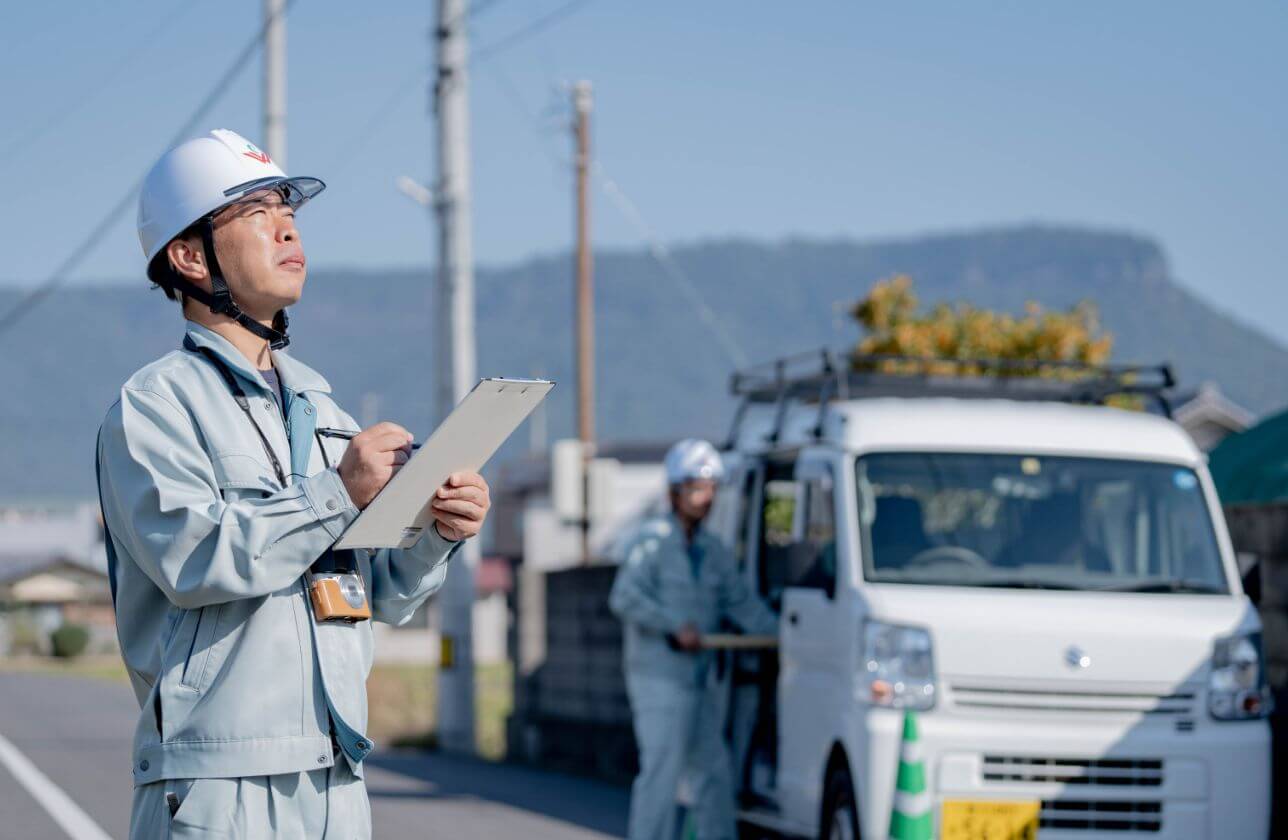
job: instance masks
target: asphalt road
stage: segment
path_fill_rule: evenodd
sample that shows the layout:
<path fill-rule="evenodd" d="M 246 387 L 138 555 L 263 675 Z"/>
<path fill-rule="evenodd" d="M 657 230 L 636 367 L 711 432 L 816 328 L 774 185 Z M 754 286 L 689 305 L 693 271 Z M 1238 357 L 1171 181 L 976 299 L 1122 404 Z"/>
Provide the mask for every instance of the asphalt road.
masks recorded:
<path fill-rule="evenodd" d="M 526 840 L 590 840 L 624 835 L 628 795 L 625 789 L 565 775 L 447 755 L 388 751 L 369 757 L 366 779 L 373 812 L 373 833 L 375 838 L 522 838 Z M 128 686 L 107 681 L 58 675 L 0 672 L 0 734 L 112 838 L 127 837 L 131 794 L 129 745 L 138 708 Z M 32 794 L 0 762 L 0 840 L 65 840 L 71 835 L 52 818 Z"/>

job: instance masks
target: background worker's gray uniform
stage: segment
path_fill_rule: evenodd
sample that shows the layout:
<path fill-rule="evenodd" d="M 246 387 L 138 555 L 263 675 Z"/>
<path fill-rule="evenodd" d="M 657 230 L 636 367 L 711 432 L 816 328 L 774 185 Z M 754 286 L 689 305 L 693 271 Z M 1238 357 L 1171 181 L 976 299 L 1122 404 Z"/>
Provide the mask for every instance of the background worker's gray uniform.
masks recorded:
<path fill-rule="evenodd" d="M 374 745 L 367 735 L 366 681 L 372 661 L 372 623 L 345 624 L 315 621 L 303 576 L 358 515 L 336 468 L 348 442 L 315 436 L 317 426 L 357 430 L 357 424 L 336 406 L 323 377 L 281 352 L 273 355 L 285 402 L 284 418 L 260 374 L 234 346 L 216 333 L 190 321 L 185 346 L 141 369 L 127 381 L 101 427 L 98 448 L 99 485 L 120 646 L 142 712 L 133 742 L 134 807 L 132 837 L 156 838 L 155 825 L 170 825 L 169 793 L 175 802 L 174 837 L 368 837 L 370 825 L 361 764 Z M 407 551 L 355 552 L 374 619 L 400 625 L 443 583 L 454 546 L 432 529 Z M 274 459 L 221 375 L 199 348 L 215 353 L 238 382 Z M 273 461 L 290 473 L 279 483 Z"/>
<path fill-rule="evenodd" d="M 718 631 L 720 619 L 727 617 L 751 634 L 777 634 L 777 618 L 750 589 L 726 545 L 701 528 L 690 544 L 674 515 L 647 521 L 623 547 L 621 563 L 610 597 L 610 607 L 625 623 L 624 667 L 642 768 L 632 787 L 628 835 L 633 840 L 673 840 L 677 783 L 687 766 L 695 783 L 697 833 L 702 840 L 733 837 L 735 826 L 731 761 L 718 718 L 721 705 L 709 689 L 707 677 L 714 660 L 714 652 L 687 653 L 670 648 L 665 637 L 691 622 L 703 634 Z"/>

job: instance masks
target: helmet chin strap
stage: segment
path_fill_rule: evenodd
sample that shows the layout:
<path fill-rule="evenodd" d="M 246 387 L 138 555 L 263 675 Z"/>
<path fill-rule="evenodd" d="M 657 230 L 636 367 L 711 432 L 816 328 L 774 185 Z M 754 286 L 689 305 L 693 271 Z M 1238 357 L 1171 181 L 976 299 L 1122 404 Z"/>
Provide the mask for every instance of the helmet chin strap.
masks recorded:
<path fill-rule="evenodd" d="M 268 341 L 272 350 L 280 350 L 289 345 L 288 318 L 284 308 L 275 313 L 271 327 L 266 326 L 244 313 L 233 299 L 218 263 L 214 248 L 212 219 L 207 218 L 200 225 L 204 251 L 210 275 L 212 294 L 181 277 L 175 283 L 184 293 L 207 305 L 212 313 L 227 315 L 248 331 Z"/>

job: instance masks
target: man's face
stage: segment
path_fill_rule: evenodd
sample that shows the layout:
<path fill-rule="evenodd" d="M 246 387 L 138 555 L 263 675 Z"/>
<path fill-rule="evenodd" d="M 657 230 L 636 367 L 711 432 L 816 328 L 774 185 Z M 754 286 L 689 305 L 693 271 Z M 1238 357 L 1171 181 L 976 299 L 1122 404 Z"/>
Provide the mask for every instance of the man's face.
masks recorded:
<path fill-rule="evenodd" d="M 716 482 L 709 479 L 690 479 L 672 488 L 672 504 L 677 515 L 684 521 L 698 523 L 705 519 L 710 512 L 716 493 Z"/>
<path fill-rule="evenodd" d="M 213 219 L 214 239 L 218 262 L 234 298 L 246 313 L 260 320 L 271 318 L 278 310 L 298 302 L 306 277 L 306 261 L 294 219 L 295 212 L 276 191 L 266 190 L 251 195 L 220 211 Z"/>

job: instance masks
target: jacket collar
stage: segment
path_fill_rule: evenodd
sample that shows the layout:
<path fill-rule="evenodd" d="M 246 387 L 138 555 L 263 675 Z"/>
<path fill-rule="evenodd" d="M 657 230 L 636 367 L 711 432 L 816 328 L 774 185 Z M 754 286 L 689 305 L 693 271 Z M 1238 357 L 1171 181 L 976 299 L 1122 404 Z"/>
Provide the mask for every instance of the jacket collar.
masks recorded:
<path fill-rule="evenodd" d="M 686 532 L 684 526 L 674 512 L 670 511 L 665 515 L 668 521 L 675 539 L 682 544 L 687 544 Z M 693 543 L 700 546 L 706 543 L 708 535 L 705 521 L 698 525 L 694 532 Z"/>
<path fill-rule="evenodd" d="M 207 347 L 213 352 L 232 370 L 243 379 L 267 392 L 268 387 L 260 373 L 241 352 L 224 337 L 204 326 L 192 321 L 187 321 L 187 337 L 199 347 Z M 274 366 L 284 387 L 295 393 L 310 391 L 330 394 L 331 388 L 327 381 L 317 372 L 281 351 L 274 351 L 272 355 Z"/>

